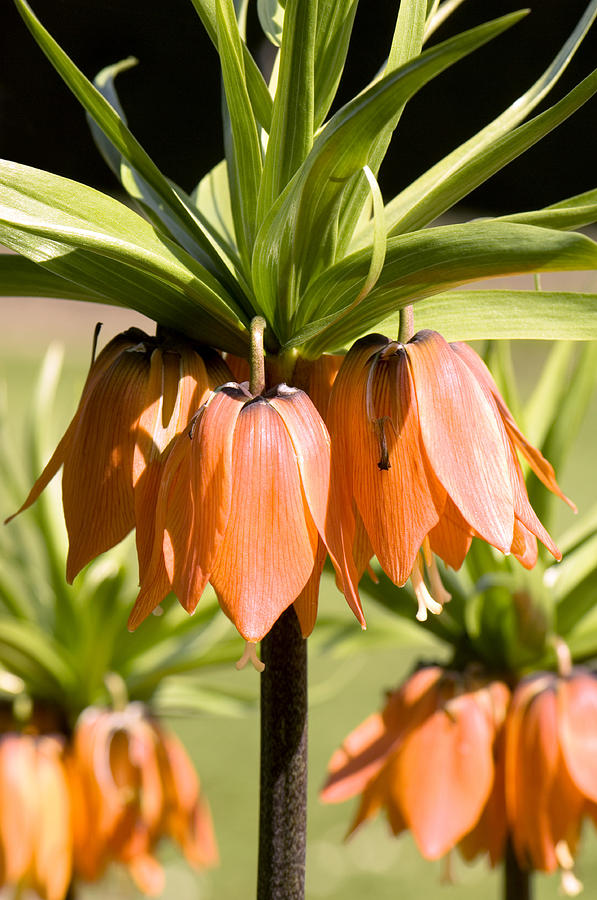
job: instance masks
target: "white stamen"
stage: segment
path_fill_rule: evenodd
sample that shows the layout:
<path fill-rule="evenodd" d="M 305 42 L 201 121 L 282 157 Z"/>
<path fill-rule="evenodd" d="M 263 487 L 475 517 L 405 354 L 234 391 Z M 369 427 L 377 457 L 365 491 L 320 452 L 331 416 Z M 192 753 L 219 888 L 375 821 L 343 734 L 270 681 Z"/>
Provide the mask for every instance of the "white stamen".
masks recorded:
<path fill-rule="evenodd" d="M 418 609 L 416 615 L 417 621 L 426 621 L 427 617 L 427 611 L 437 614 L 441 613 L 443 607 L 430 594 L 425 584 L 421 570 L 421 566 L 418 556 L 410 575 L 412 584 L 418 604 Z"/>
<path fill-rule="evenodd" d="M 431 585 L 431 589 L 434 597 L 442 606 L 451 600 L 451 595 L 445 588 L 442 582 L 435 558 L 432 554 L 431 562 L 427 562 L 427 568 Z"/>
<path fill-rule="evenodd" d="M 247 641 L 242 655 L 235 665 L 237 670 L 242 670 L 249 661 L 258 672 L 263 672 L 265 668 L 265 664 L 257 657 L 256 644 L 252 642 Z"/>
<path fill-rule="evenodd" d="M 567 896 L 577 896 L 583 891 L 583 884 L 576 876 L 573 871 L 574 861 L 568 845 L 565 840 L 560 840 L 555 847 L 555 853 L 558 863 L 561 868 L 560 879 L 560 884 L 562 893 Z"/>

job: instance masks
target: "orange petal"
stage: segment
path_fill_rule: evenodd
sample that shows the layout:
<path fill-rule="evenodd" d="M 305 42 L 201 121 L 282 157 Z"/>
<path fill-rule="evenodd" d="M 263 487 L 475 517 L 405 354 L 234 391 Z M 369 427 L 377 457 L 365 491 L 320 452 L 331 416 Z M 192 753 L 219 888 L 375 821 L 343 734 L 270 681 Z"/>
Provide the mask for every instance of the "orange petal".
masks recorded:
<path fill-rule="evenodd" d="M 246 640 L 252 642 L 261 640 L 282 612 L 297 598 L 312 572 L 317 551 L 318 533 L 303 495 L 296 455 L 287 430 L 278 412 L 264 398 L 257 398 L 244 406 L 238 417 L 234 434 L 231 473 L 234 488 L 226 532 L 218 553 L 210 580 L 217 593 L 222 608 Z"/>
<path fill-rule="evenodd" d="M 472 695 L 463 694 L 450 702 L 449 712 L 441 708 L 406 738 L 399 752 L 397 768 L 402 813 L 423 856 L 427 859 L 438 859 L 450 850 L 478 821 L 492 788 L 494 773 L 492 749 L 493 730 Z"/>
<path fill-rule="evenodd" d="M 308 394 L 321 417 L 326 420 L 332 387 L 340 367 L 344 360 L 344 356 L 324 354 L 315 360 L 306 360 L 301 358 L 297 361 L 293 375 L 293 383 Z"/>
<path fill-rule="evenodd" d="M 475 351 L 464 343 L 454 343 L 450 346 L 463 359 L 480 382 L 488 387 L 492 394 L 498 407 L 506 429 L 510 438 L 526 459 L 533 471 L 545 486 L 565 502 L 576 512 L 576 507 L 572 501 L 564 495 L 557 483 L 553 467 L 542 455 L 539 450 L 530 443 L 520 431 L 511 413 L 502 397 L 488 368 Z"/>
<path fill-rule="evenodd" d="M 438 333 L 423 330 L 405 346 L 413 374 L 423 443 L 433 471 L 452 499 L 466 521 L 483 539 L 505 553 L 510 553 L 514 526 L 514 511 L 508 464 L 507 447 L 504 440 L 502 427 L 482 388 L 468 367 Z"/>
<path fill-rule="evenodd" d="M 143 408 L 147 370 L 145 351 L 128 351 L 119 357 L 90 394 L 72 435 L 68 456 L 65 460 L 62 485 L 65 520 L 69 537 L 69 552 L 67 562 L 67 579 L 70 583 L 79 571 L 94 557 L 118 543 L 134 527 L 133 464 L 135 441 L 135 424 Z"/>
<path fill-rule="evenodd" d="M 163 893 L 165 886 L 165 876 L 163 868 L 157 860 L 149 854 L 137 854 L 126 863 L 131 876 L 140 891 L 145 894 L 156 897 Z"/>
<path fill-rule="evenodd" d="M 511 552 L 525 568 L 530 570 L 535 566 L 538 556 L 537 542 L 535 536 L 516 518 Z"/>
<path fill-rule="evenodd" d="M 592 802 L 597 802 L 597 680 L 590 674 L 576 674 L 568 679 L 562 679 L 558 684 L 557 695 L 559 734 L 562 751 L 567 769 L 578 789 Z"/>
<path fill-rule="evenodd" d="M 329 776 L 320 794 L 321 802 L 330 803 L 341 802 L 364 790 L 367 784 L 379 771 L 394 748 L 397 737 L 395 732 L 387 730 L 381 714 L 377 713 L 370 716 L 348 735 L 342 745 L 333 755 L 328 765 Z"/>
<path fill-rule="evenodd" d="M 27 735 L 5 734 L 0 739 L 0 795 L 2 799 L 0 806 L 0 847 L 3 871 L 3 880 L 5 884 L 16 885 L 32 867 L 36 834 L 38 797 L 35 747 L 33 738 Z"/>
<path fill-rule="evenodd" d="M 368 391 L 370 395 L 369 415 L 355 415 L 350 425 L 355 499 L 374 552 L 383 569 L 396 584 L 403 585 L 410 575 L 417 554 L 426 535 L 437 523 L 446 498 L 446 492 L 425 465 L 421 451 L 416 399 L 406 355 L 400 351 L 384 360 L 379 360 L 374 373 L 365 371 L 361 380 L 361 407 L 366 409 Z M 380 429 L 387 448 L 388 468 L 380 467 Z"/>
<path fill-rule="evenodd" d="M 315 625 L 317 615 L 320 581 L 327 553 L 325 545 L 319 538 L 316 557 L 312 572 L 305 586 L 294 602 L 294 608 L 299 621 L 303 638 L 308 637 L 312 632 Z"/>
<path fill-rule="evenodd" d="M 70 801 L 67 781 L 62 759 L 62 747 L 57 739 L 50 737 L 39 737 L 37 744 L 37 775 L 38 809 L 36 817 L 37 835 L 35 854 L 35 881 L 41 895 L 48 900 L 63 900 L 71 879 L 72 861 L 72 841 Z"/>
<path fill-rule="evenodd" d="M 437 525 L 430 531 L 428 535 L 432 552 L 436 554 L 448 565 L 456 571 L 460 568 L 471 545 L 473 534 L 472 530 L 467 523 L 450 497 L 447 496 L 445 505 Z"/>

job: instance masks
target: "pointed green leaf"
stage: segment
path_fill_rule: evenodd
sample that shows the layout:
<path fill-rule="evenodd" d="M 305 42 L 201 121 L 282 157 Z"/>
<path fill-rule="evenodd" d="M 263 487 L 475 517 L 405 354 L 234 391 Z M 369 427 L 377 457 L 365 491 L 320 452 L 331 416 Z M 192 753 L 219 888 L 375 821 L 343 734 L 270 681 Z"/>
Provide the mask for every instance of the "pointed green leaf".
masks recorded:
<path fill-rule="evenodd" d="M 290 338 L 288 324 L 294 316 L 298 299 L 308 280 L 330 260 L 325 257 L 333 243 L 334 213 L 343 191 L 352 176 L 367 164 L 371 149 L 376 143 L 379 132 L 390 123 L 406 100 L 438 73 L 495 36 L 521 18 L 519 12 L 481 26 L 435 47 L 383 78 L 336 113 L 319 134 L 308 157 L 269 214 L 259 232 L 253 257 L 253 280 L 258 301 L 279 337 L 285 340 Z"/>
<path fill-rule="evenodd" d="M 272 98 L 264 79 L 255 61 L 243 41 L 242 48 L 247 87 L 253 108 L 255 117 L 261 126 L 268 132 L 271 124 L 272 106 Z M 191 0 L 214 46 L 218 51 L 218 39 L 216 17 L 215 0 Z"/>
<path fill-rule="evenodd" d="M 99 302 L 105 302 L 105 296 L 97 294 L 90 289 L 83 288 L 44 269 L 30 260 L 15 254 L 0 253 L 0 296 L 17 297 L 41 297 Z"/>
<path fill-rule="evenodd" d="M 277 47 L 281 46 L 282 38 L 285 22 L 285 4 L 280 3 L 279 0 L 257 0 L 257 9 L 259 21 L 263 32 L 273 45 Z"/>
<path fill-rule="evenodd" d="M 215 0 L 218 43 L 227 108 L 229 116 L 233 150 L 231 158 L 227 155 L 229 179 L 234 182 L 235 189 L 232 193 L 232 208 L 241 257 L 246 263 L 250 259 L 256 232 L 257 202 L 262 171 L 262 156 L 257 126 L 247 89 L 241 39 L 232 0 Z"/>
<path fill-rule="evenodd" d="M 201 250 L 201 262 L 213 272 L 226 275 L 227 270 L 218 253 L 203 230 L 197 216 L 183 201 L 128 129 L 114 108 L 73 63 L 38 20 L 25 0 L 15 0 L 19 12 L 39 45 L 67 85 L 115 148 L 141 177 L 146 181 L 181 227 L 188 232 Z"/>
<path fill-rule="evenodd" d="M 465 142 L 412 183 L 387 205 L 389 234 L 405 233 L 425 226 L 480 184 L 554 128 L 590 97 L 597 88 L 595 73 L 586 79 L 557 104 L 524 126 L 509 134 L 541 101 L 556 83 L 567 67 L 575 52 L 597 14 L 597 0 L 592 0 L 574 31 L 550 65 L 532 87 L 499 116 L 472 138 Z"/>
<path fill-rule="evenodd" d="M 528 337 L 588 339 L 594 337 L 597 324 L 594 295 L 566 295 L 565 305 L 559 293 L 553 299 L 548 292 L 485 291 L 440 293 L 449 287 L 494 275 L 544 271 L 593 269 L 597 264 L 597 244 L 584 235 L 488 220 L 428 229 L 388 240 L 384 268 L 374 290 L 353 310 L 351 304 L 366 276 L 370 259 L 365 249 L 353 254 L 330 268 L 314 282 L 304 298 L 301 317 L 305 324 L 288 343 L 293 346 L 303 345 L 310 356 L 332 348 L 340 348 L 383 322 L 386 329 L 393 326 L 400 308 L 416 301 L 415 318 L 417 327 L 433 327 L 445 334 L 449 340 L 464 340 L 476 338 L 517 338 Z M 317 310 L 324 314 L 318 321 L 311 320 Z"/>
<path fill-rule="evenodd" d="M 317 19 L 317 0 L 287 0 L 284 16 L 284 29 L 270 135 L 268 141 L 259 193 L 257 218 L 260 223 L 287 184 L 306 158 L 312 146 L 314 126 L 314 56 Z"/>
<path fill-rule="evenodd" d="M 122 302 L 120 291 L 129 282 L 129 295 L 134 293 L 138 284 L 142 294 L 143 287 L 150 297 L 126 304 L 143 312 L 162 322 L 165 309 L 171 324 L 180 309 L 179 331 L 195 316 L 213 323 L 214 332 L 229 334 L 233 344 L 243 343 L 246 339 L 242 313 L 217 280 L 180 247 L 159 234 L 142 218 L 117 201 L 90 188 L 48 173 L 13 163 L 0 163 L 0 184 L 4 185 L 0 210 L 0 238 L 4 244 L 54 272 L 90 289 L 93 294 L 101 295 L 111 302 Z M 102 283 L 102 269 L 114 275 L 113 282 Z M 115 288 L 117 294 L 111 299 L 111 288 Z"/>
<path fill-rule="evenodd" d="M 540 376 L 525 406 L 524 413 L 524 432 L 531 443 L 538 447 L 542 445 L 551 423 L 555 417 L 556 411 L 564 393 L 568 393 L 568 374 L 575 343 L 568 341 L 557 341 L 554 345 L 547 360 L 543 366 Z M 560 549 L 564 552 L 560 542 L 558 542 Z"/>
<path fill-rule="evenodd" d="M 343 71 L 357 7 L 358 0 L 317 0 L 317 26 L 315 38 L 314 69 L 315 94 L 314 131 L 322 124 L 331 106 Z"/>
<path fill-rule="evenodd" d="M 496 219 L 496 221 L 507 221 L 565 230 L 577 229 L 597 222 L 597 188 L 556 203 L 539 210 L 507 215 Z"/>

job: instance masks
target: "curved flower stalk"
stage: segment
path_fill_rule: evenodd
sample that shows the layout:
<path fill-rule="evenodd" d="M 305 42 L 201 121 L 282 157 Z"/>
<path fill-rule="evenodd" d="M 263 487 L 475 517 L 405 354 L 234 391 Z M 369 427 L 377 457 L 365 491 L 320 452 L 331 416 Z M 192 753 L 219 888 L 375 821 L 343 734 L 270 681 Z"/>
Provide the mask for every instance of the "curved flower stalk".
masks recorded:
<path fill-rule="evenodd" d="M 209 808 L 200 788 L 198 777 L 184 749 L 176 737 L 163 729 L 141 704 L 133 703 L 118 711 L 90 707 L 82 713 L 76 726 L 67 763 L 72 802 L 73 842 L 73 871 L 76 878 L 92 882 L 101 878 L 107 866 L 115 862 L 125 865 L 139 890 L 155 897 L 164 890 L 164 873 L 154 854 L 161 838 L 169 837 L 179 844 L 188 862 L 198 869 L 213 865 L 219 860 Z"/>
<path fill-rule="evenodd" d="M 505 554 L 512 554 L 528 569 L 537 562 L 537 537 L 558 560 L 562 556 L 530 506 L 516 450 L 521 452 L 547 487 L 568 502 L 558 487 L 551 464 L 521 434 L 483 361 L 465 344 L 448 344 L 437 332 L 421 331 L 405 344 L 374 334 L 360 340 L 349 351 L 334 383 L 327 417 L 332 441 L 331 501 L 328 522 L 331 548 L 350 574 L 344 585 L 356 603 L 358 580 L 373 554 L 393 582 L 401 586 L 411 577 L 418 604 L 417 618 L 425 619 L 428 610 L 438 613 L 449 596 L 443 588 L 433 558 L 434 553 L 455 570 L 460 568 L 475 536 L 481 538 Z M 423 577 L 428 569 L 431 594 Z"/>
<path fill-rule="evenodd" d="M 93 362 L 75 415 L 54 453 L 19 511 L 27 509 L 37 498 L 60 468 L 64 467 L 62 483 L 64 515 L 68 533 L 67 580 L 70 584 L 84 566 L 101 553 L 117 544 L 135 526 L 141 578 L 148 564 L 153 542 L 153 515 L 162 469 L 174 439 L 184 430 L 197 409 L 211 390 L 229 377 L 228 369 L 216 353 L 200 353 L 184 338 L 165 336 L 151 337 L 134 327 L 112 339 Z"/>
<path fill-rule="evenodd" d="M 510 694 L 506 685 L 500 681 L 431 666 L 419 670 L 398 689 L 389 695 L 383 711 L 368 718 L 349 735 L 330 760 L 328 779 L 321 793 L 323 802 L 340 802 L 360 793 L 360 804 L 349 830 L 349 835 L 384 808 L 394 836 L 410 829 L 422 855 L 429 860 L 439 859 L 461 843 L 467 858 L 480 852 L 488 852 L 493 863 L 501 859 L 506 836 L 505 816 L 501 775 L 502 731 Z"/>
<path fill-rule="evenodd" d="M 65 738 L 59 734 L 36 735 L 13 732 L 0 734 L 0 850 L 2 861 L 0 869 L 0 887 L 9 887 L 18 892 L 31 890 L 44 900 L 64 900 L 72 875 L 72 850 L 71 801 L 65 759 Z"/>

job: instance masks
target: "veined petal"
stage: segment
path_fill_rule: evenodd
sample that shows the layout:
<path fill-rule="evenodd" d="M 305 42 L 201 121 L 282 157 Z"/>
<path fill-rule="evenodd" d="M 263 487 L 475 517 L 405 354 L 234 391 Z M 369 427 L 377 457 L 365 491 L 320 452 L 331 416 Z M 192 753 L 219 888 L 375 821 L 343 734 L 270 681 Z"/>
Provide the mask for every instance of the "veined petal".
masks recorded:
<path fill-rule="evenodd" d="M 538 555 L 537 541 L 534 535 L 516 518 L 511 553 L 524 567 L 530 570 L 534 567 L 537 561 Z"/>
<path fill-rule="evenodd" d="M 373 550 L 385 572 L 398 585 L 404 584 L 411 573 L 416 556 L 426 535 L 437 524 L 447 493 L 424 463 L 421 451 L 417 404 L 406 355 L 399 351 L 385 359 L 378 361 L 374 372 L 369 371 L 361 381 L 362 404 L 370 407 L 369 416 L 354 416 L 351 425 L 353 462 L 354 496 Z"/>
<path fill-rule="evenodd" d="M 5 734 L 0 739 L 0 793 L 2 800 L 0 807 L 0 847 L 4 879 L 4 883 L 16 885 L 32 867 L 36 833 L 36 822 L 38 795 L 36 779 L 36 756 L 34 740 L 30 735 Z"/>
<path fill-rule="evenodd" d="M 597 802 L 597 680 L 591 675 L 579 672 L 568 679 L 561 679 L 558 684 L 557 695 L 559 737 L 565 764 L 572 779 L 584 796 L 593 802 Z"/>
<path fill-rule="evenodd" d="M 294 602 L 294 608 L 299 621 L 303 638 L 307 637 L 312 633 L 316 620 L 318 608 L 319 589 L 321 577 L 327 553 L 324 542 L 319 538 L 317 552 L 312 572 L 305 586 Z"/>
<path fill-rule="evenodd" d="M 297 361 L 293 375 L 293 383 L 307 393 L 322 418 L 326 421 L 332 387 L 345 357 L 341 355 L 333 355 L 325 354 L 314 360 L 305 360 L 301 358 Z"/>
<path fill-rule="evenodd" d="M 65 520 L 69 537 L 69 552 L 67 562 L 67 581 L 71 583 L 75 576 L 91 559 L 118 543 L 134 526 L 133 463 L 135 442 L 136 422 L 143 408 L 147 368 L 144 351 L 131 350 L 122 354 L 105 373 L 89 397 L 73 431 L 68 456 L 65 460 L 62 486 Z"/>
<path fill-rule="evenodd" d="M 496 403 L 510 439 L 523 455 L 536 475 L 545 486 L 565 502 L 576 512 L 576 506 L 560 489 L 555 477 L 555 473 L 552 466 L 543 456 L 538 449 L 533 446 L 520 431 L 511 413 L 501 395 L 489 370 L 483 361 L 469 345 L 459 342 L 450 345 L 455 352 L 463 359 L 480 382 L 488 388 L 493 396 Z"/>
<path fill-rule="evenodd" d="M 438 859 L 451 849 L 477 822 L 491 791 L 494 773 L 492 748 L 494 731 L 472 696 L 464 694 L 450 702 L 450 711 L 439 709 L 406 738 L 399 751 L 397 766 L 397 772 L 402 812 L 423 856 L 428 859 Z"/>
<path fill-rule="evenodd" d="M 405 347 L 413 373 L 423 444 L 433 470 L 469 525 L 485 540 L 506 554 L 510 552 L 514 526 L 514 506 L 508 466 L 507 447 L 493 407 L 487 400 L 482 388 L 471 371 L 438 333 L 422 330 Z"/>
<path fill-rule="evenodd" d="M 460 568 L 470 548 L 473 536 L 472 530 L 450 497 L 448 495 L 439 522 L 431 530 L 428 535 L 432 552 L 439 556 L 445 563 L 455 570 Z"/>
<path fill-rule="evenodd" d="M 277 388 L 275 396 L 267 398 L 270 406 L 276 410 L 281 417 L 292 443 L 308 508 L 321 539 L 326 542 L 325 522 L 329 496 L 330 468 L 330 438 L 324 422 L 307 394 L 300 390 L 281 385 Z"/>
<path fill-rule="evenodd" d="M 237 420 L 234 434 L 231 473 L 234 490 L 225 535 L 218 552 L 210 579 L 224 611 L 234 623 L 245 640 L 255 642 L 262 639 L 282 612 L 297 598 L 311 574 L 317 553 L 318 533 L 303 493 L 296 455 L 286 427 L 278 412 L 264 398 L 257 398 L 244 406 Z"/>

